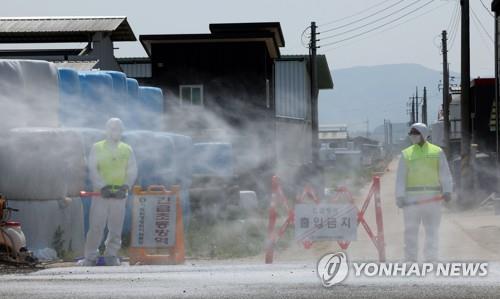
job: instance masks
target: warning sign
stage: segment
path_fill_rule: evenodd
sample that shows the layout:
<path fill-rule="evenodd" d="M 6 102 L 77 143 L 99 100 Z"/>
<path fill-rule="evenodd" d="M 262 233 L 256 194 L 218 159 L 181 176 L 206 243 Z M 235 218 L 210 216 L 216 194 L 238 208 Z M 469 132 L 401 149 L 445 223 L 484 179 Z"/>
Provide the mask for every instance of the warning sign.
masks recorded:
<path fill-rule="evenodd" d="M 133 226 L 135 226 L 132 230 L 132 247 L 158 248 L 165 247 L 169 247 L 175 245 L 176 213 L 176 195 L 135 195 L 134 200 Z"/>
<path fill-rule="evenodd" d="M 312 203 L 302 203 L 295 206 L 295 239 L 300 241 L 305 239 L 313 241 L 333 240 L 354 241 L 357 239 L 357 209 L 352 203 L 322 203 L 318 204 Z"/>

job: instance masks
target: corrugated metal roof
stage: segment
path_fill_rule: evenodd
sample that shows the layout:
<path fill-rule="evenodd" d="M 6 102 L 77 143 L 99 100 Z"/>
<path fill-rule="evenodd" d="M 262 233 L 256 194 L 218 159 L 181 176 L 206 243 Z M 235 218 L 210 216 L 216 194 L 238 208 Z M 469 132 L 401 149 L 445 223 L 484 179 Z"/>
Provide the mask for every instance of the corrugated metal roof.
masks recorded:
<path fill-rule="evenodd" d="M 98 62 L 98 60 L 93 60 L 89 61 L 53 61 L 54 64 L 59 68 L 70 68 L 74 69 L 78 71 L 89 71 L 93 69 L 94 69 Z"/>
<path fill-rule="evenodd" d="M 347 124 L 326 124 L 324 125 L 319 125 L 319 131 L 347 131 Z"/>
<path fill-rule="evenodd" d="M 98 32 L 111 32 L 111 39 L 114 41 L 137 41 L 127 21 L 127 17 L 14 17 L 4 17 L 0 19 L 0 42 L 43 42 L 56 40 L 65 41 L 79 41 L 84 42 L 88 41 L 88 34 L 92 34 Z"/>
<path fill-rule="evenodd" d="M 346 132 L 319 132 L 319 139 L 328 139 L 332 140 L 347 139 L 348 137 L 348 133 Z"/>

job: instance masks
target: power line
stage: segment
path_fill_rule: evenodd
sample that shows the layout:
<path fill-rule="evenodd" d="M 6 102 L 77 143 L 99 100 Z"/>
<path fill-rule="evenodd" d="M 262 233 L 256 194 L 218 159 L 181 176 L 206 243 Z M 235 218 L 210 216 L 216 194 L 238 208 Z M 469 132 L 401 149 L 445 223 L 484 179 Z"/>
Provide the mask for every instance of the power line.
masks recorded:
<path fill-rule="evenodd" d="M 371 9 L 379 6 L 387 2 L 391 1 L 393 0 L 386 0 L 381 2 L 366 8 L 351 15 L 347 16 L 337 19 L 324 23 L 318 24 L 318 26 L 324 26 L 336 23 L 364 13 L 371 10 Z"/>
<path fill-rule="evenodd" d="M 330 29 L 324 30 L 322 31 L 323 33 L 328 32 L 334 31 L 338 29 L 344 28 L 351 25 L 359 22 L 369 18 L 387 10 L 395 6 L 404 1 L 405 0 L 399 0 L 399 1 L 389 6 L 375 12 L 369 15 L 359 19 L 357 19 L 349 23 L 335 27 Z M 419 1 L 421 0 L 417 0 Z"/>
<path fill-rule="evenodd" d="M 353 39 L 360 36 L 367 34 L 376 30 L 383 27 L 393 23 L 413 13 L 434 2 L 434 0 L 431 0 L 411 11 L 397 18 L 383 24 L 375 27 L 371 29 L 354 35 L 340 40 L 322 45 L 319 46 L 322 47 L 333 45 L 336 44 Z"/>
<path fill-rule="evenodd" d="M 451 29 L 450 36 L 449 40 L 450 40 L 448 51 L 449 51 L 452 49 L 458 33 L 458 26 L 461 20 L 461 14 L 459 13 L 457 13 L 455 20 L 455 22 Z M 458 1 L 456 3 L 457 12 L 458 12 L 460 5 Z"/>
<path fill-rule="evenodd" d="M 307 26 L 309 27 L 306 27 L 302 33 L 300 38 L 301 40 L 302 45 L 307 48 L 309 48 L 309 43 L 304 41 L 304 37 L 307 30 L 311 28 L 311 26 Z M 307 37 L 310 38 L 310 35 Z"/>
<path fill-rule="evenodd" d="M 422 0 L 416 0 L 408 5 L 401 8 L 387 15 L 380 18 L 374 20 L 370 22 L 357 27 L 352 28 L 348 30 L 335 34 L 320 38 L 324 40 L 332 38 L 346 34 L 363 28 L 369 25 L 371 25 L 394 15 L 417 3 L 421 1 Z M 321 31 L 321 33 L 324 33 L 333 30 L 327 30 L 325 31 Z"/>
<path fill-rule="evenodd" d="M 484 3 L 483 0 L 480 0 L 480 1 L 482 5 L 489 14 L 493 17 L 495 16 L 492 14 L 492 13 L 487 7 Z"/>
<path fill-rule="evenodd" d="M 489 38 L 490 39 L 493 44 L 494 42 L 494 40 L 493 39 L 482 23 L 481 21 L 476 14 L 471 5 L 470 10 L 474 18 L 479 24 L 483 30 Z"/>
<path fill-rule="evenodd" d="M 359 41 L 365 40 L 369 38 L 371 38 L 378 35 L 390 30 L 400 27 L 400 26 L 419 18 L 432 12 L 436 11 L 440 8 L 448 4 L 449 3 L 444 3 L 439 6 L 435 8 L 431 8 L 427 10 L 422 13 L 412 17 L 402 22 L 395 24 L 394 25 L 377 32 L 373 35 L 362 38 L 359 39 L 350 43 L 341 45 L 339 46 L 330 48 L 323 52 L 326 52 L 340 48 L 350 45 L 351 45 Z"/>
<path fill-rule="evenodd" d="M 485 38 L 484 40 L 484 35 L 479 28 L 479 26 L 483 27 L 479 22 L 476 17 L 474 17 L 472 18 L 475 29 L 478 31 L 478 35 L 479 34 L 482 41 L 489 50 L 492 50 L 491 46 L 493 45 L 489 43 L 488 42 Z M 473 16 L 475 15 L 473 12 Z M 491 41 L 491 36 L 490 39 Z M 472 10 L 471 11 L 472 13 Z"/>
<path fill-rule="evenodd" d="M 459 10 L 458 7 L 460 6 L 456 5 L 455 6 L 452 14 L 452 18 L 451 16 L 450 21 L 447 27 L 447 32 L 450 32 L 451 29 Z"/>

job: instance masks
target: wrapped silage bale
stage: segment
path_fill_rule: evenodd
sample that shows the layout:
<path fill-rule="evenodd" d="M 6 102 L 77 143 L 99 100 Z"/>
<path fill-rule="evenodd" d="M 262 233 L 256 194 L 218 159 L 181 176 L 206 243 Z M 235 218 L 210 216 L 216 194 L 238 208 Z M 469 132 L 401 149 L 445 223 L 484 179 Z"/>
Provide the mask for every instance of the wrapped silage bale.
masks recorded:
<path fill-rule="evenodd" d="M 142 128 L 146 130 L 160 130 L 162 126 L 163 106 L 163 93 L 161 89 L 156 87 L 151 87 L 139 86 L 139 93 L 140 107 L 137 111 L 139 117 L 140 117 Z"/>
<path fill-rule="evenodd" d="M 213 142 L 209 143 L 195 143 L 193 146 L 193 174 L 196 175 L 206 176 L 225 177 L 225 178 L 233 176 L 233 155 L 232 146 L 230 143 Z"/>
<path fill-rule="evenodd" d="M 88 108 L 83 106 L 84 103 L 81 99 L 81 89 L 79 76 L 76 70 L 69 68 L 61 68 L 58 70 L 59 78 L 59 93 L 60 97 L 59 114 L 60 122 L 61 126 L 67 127 L 82 126 L 87 120 L 83 117 L 82 112 Z"/>
<path fill-rule="evenodd" d="M 134 152 L 137 164 L 138 170 L 138 177 L 136 183 L 143 187 L 147 187 L 151 174 L 156 166 L 155 164 L 157 161 L 155 158 L 158 147 L 154 140 L 154 133 L 150 131 L 140 130 L 135 131 L 125 131 L 123 134 L 123 141 L 131 146 Z"/>
<path fill-rule="evenodd" d="M 15 200 L 9 200 L 9 206 L 20 211 L 12 214 L 12 220 L 21 222 L 22 228 L 25 235 L 28 248 L 34 252 L 35 256 L 43 259 L 47 259 L 47 252 L 55 251 L 59 254 L 59 258 L 63 258 L 65 254 L 69 257 L 80 256 L 83 254 L 85 241 L 83 221 L 82 204 L 78 198 L 68 200 L 23 201 Z"/>
<path fill-rule="evenodd" d="M 58 74 L 56 66 L 52 63 L 46 61 L 30 60 L 17 60 L 1 59 L 0 62 L 0 130 L 5 130 L 17 127 L 37 126 L 56 127 L 59 123 L 59 97 Z"/>
<path fill-rule="evenodd" d="M 117 117 L 123 120 L 125 119 L 125 114 L 127 110 L 127 100 L 128 94 L 127 83 L 127 79 L 126 75 L 122 72 L 114 71 L 105 71 L 105 73 L 110 75 L 112 79 L 113 85 L 113 92 L 109 102 L 106 103 L 106 110 L 108 118 L 113 117 Z"/>
<path fill-rule="evenodd" d="M 69 196 L 78 196 L 79 191 L 84 188 L 86 167 L 83 147 L 80 137 L 74 132 L 65 129 L 55 128 L 18 128 L 9 130 L 0 153 L 0 189 L 9 200 L 46 200 L 59 199 Z"/>
<path fill-rule="evenodd" d="M 191 211 L 189 192 L 192 182 L 192 171 L 193 149 L 193 145 L 192 138 L 184 135 L 167 132 L 157 132 L 154 134 L 161 136 L 166 136 L 172 139 L 174 146 L 175 157 L 173 161 L 174 179 L 174 184 L 179 185 L 181 188 L 180 196 L 182 202 L 184 226 L 187 230 L 189 222 Z"/>
<path fill-rule="evenodd" d="M 52 128 L 21 128 L 10 130 L 3 141 L 3 145 L 0 150 L 0 188 L 9 200 L 9 205 L 14 208 L 18 208 L 19 212 L 13 214 L 13 220 L 20 221 L 27 240 L 27 246 L 42 257 L 53 249 L 62 254 L 82 255 L 83 251 L 84 239 L 84 225 L 82 203 L 79 198 L 79 191 L 85 188 L 86 167 L 85 160 L 85 150 L 81 133 L 76 130 Z"/>
<path fill-rule="evenodd" d="M 138 172 L 138 177 L 136 181 L 136 185 L 140 185 L 144 188 L 151 184 L 155 174 L 158 161 L 157 157 L 160 150 L 159 147 L 158 142 L 155 142 L 154 133 L 150 131 L 139 130 L 137 131 L 125 131 L 123 135 L 123 141 L 131 146 L 134 152 L 137 164 Z M 131 227 L 131 222 L 132 206 L 130 197 L 127 202 L 123 233 L 126 234 L 130 233 Z"/>
<path fill-rule="evenodd" d="M 127 88 L 127 93 L 128 95 L 126 99 L 126 110 L 124 114 L 124 119 L 122 119 L 127 129 L 132 130 L 137 130 L 141 128 L 139 118 L 134 116 L 134 114 L 137 109 L 135 108 L 139 101 L 139 85 L 137 80 L 132 78 L 126 78 Z"/>
<path fill-rule="evenodd" d="M 88 72 L 80 72 L 79 75 L 81 87 L 82 99 L 82 104 L 85 108 L 81 110 L 82 117 L 86 120 L 83 125 L 85 127 L 100 128 L 104 127 L 106 121 L 109 119 L 106 105 L 111 102 L 113 91 L 113 81 L 111 75 L 102 72 L 94 71 L 90 71 Z"/>
<path fill-rule="evenodd" d="M 177 184 L 176 170 L 176 162 L 179 154 L 176 150 L 174 139 L 170 135 L 148 131 L 139 130 L 137 131 L 128 131 L 124 132 L 123 141 L 130 145 L 134 151 L 138 167 L 138 177 L 137 184 L 145 188 L 152 185 L 162 185 L 169 189 L 172 185 Z M 132 207 L 129 202 L 127 208 L 127 212 L 125 218 L 124 233 L 130 232 L 131 212 Z"/>
<path fill-rule="evenodd" d="M 155 162 L 155 167 L 151 170 L 151 174 L 147 177 L 149 181 L 143 182 L 143 184 L 148 185 L 162 185 L 168 188 L 175 184 L 175 173 L 174 162 L 177 158 L 177 153 L 175 150 L 173 137 L 154 133 L 154 141 L 157 148 L 154 152 L 151 153 L 152 157 L 151 157 Z"/>
<path fill-rule="evenodd" d="M 88 128 L 69 128 L 68 130 L 74 131 L 79 137 L 82 143 L 86 162 L 85 175 L 86 173 L 84 187 L 82 190 L 90 191 L 94 190 L 89 176 L 88 169 L 88 157 L 93 144 L 104 139 L 105 139 L 105 133 L 103 130 Z M 91 202 L 91 198 L 82 198 L 81 202 L 83 210 L 83 224 L 85 234 L 88 230 L 89 224 L 89 215 Z"/>

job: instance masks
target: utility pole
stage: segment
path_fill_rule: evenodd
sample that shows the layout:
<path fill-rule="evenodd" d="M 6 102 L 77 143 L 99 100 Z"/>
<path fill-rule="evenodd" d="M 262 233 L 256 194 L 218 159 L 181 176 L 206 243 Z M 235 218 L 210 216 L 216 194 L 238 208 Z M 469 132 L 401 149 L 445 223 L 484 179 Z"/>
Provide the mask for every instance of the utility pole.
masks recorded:
<path fill-rule="evenodd" d="M 497 172 L 500 170 L 500 125 L 499 121 L 500 113 L 500 99 L 499 76 L 500 72 L 499 63 L 500 63 L 499 58 L 498 48 L 499 48 L 500 41 L 498 37 L 499 31 L 499 26 L 498 17 L 499 17 L 497 8 L 495 7 L 495 29 L 494 33 L 495 39 L 495 79 L 496 77 L 495 84 L 495 105 L 496 109 L 495 116 L 496 153 Z M 497 197 L 499 197 L 498 190 L 497 191 Z M 496 178 L 500 177 L 498 173 Z M 498 6 L 496 2 L 494 6 Z"/>
<path fill-rule="evenodd" d="M 392 123 L 393 122 L 389 121 L 389 144 L 392 145 L 393 145 L 393 130 Z"/>
<path fill-rule="evenodd" d="M 472 172 L 470 160 L 471 149 L 470 118 L 469 104 L 470 100 L 470 35 L 469 0 L 461 0 L 461 60 L 461 113 L 461 192 L 462 199 L 468 199 L 471 193 L 473 187 L 472 176 Z"/>
<path fill-rule="evenodd" d="M 323 173 L 319 156 L 320 145 L 319 141 L 318 106 L 318 86 L 317 63 L 317 35 L 316 28 L 317 30 L 316 22 L 311 22 L 310 58 L 311 84 L 311 112 L 312 140 L 313 166 L 315 170 L 315 184 L 318 189 L 316 192 L 321 192 L 317 194 L 322 194 L 324 187 Z"/>
<path fill-rule="evenodd" d="M 415 123 L 416 123 L 415 112 L 415 97 L 411 97 L 412 101 L 412 110 L 411 125 Z"/>
<path fill-rule="evenodd" d="M 387 121 L 388 120 L 384 119 L 384 145 L 385 147 L 388 143 L 388 132 Z"/>
<path fill-rule="evenodd" d="M 427 125 L 428 125 L 427 118 L 427 91 L 425 86 L 424 85 L 423 96 L 422 113 L 422 122 Z"/>
<path fill-rule="evenodd" d="M 442 30 L 442 44 L 443 66 L 443 101 L 442 99 L 443 105 L 443 122 L 444 132 L 443 132 L 445 152 L 450 159 L 450 130 L 449 107 L 450 103 L 449 86 L 449 71 L 447 55 L 448 52 L 447 47 L 447 34 L 446 30 Z"/>
<path fill-rule="evenodd" d="M 313 155 L 313 161 L 315 165 L 319 165 L 319 141 L 318 118 L 318 94 L 317 71 L 317 62 L 316 29 L 316 23 L 311 21 L 311 32 L 310 51 L 311 85 L 311 108 L 312 116 L 311 114 L 312 125 L 313 141 L 312 139 Z"/>
<path fill-rule="evenodd" d="M 416 121 L 418 124 L 419 120 L 419 102 L 418 91 L 418 87 L 416 87 L 416 94 L 415 98 L 416 104 Z"/>

